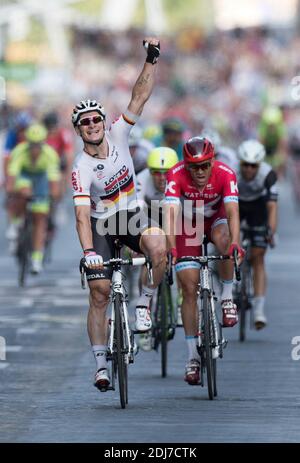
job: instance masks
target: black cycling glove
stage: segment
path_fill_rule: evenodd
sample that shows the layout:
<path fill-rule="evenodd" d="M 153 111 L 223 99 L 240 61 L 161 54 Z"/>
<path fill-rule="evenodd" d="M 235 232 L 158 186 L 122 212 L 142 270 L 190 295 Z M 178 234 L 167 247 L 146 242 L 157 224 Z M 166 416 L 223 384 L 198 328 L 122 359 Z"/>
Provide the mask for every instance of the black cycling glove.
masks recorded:
<path fill-rule="evenodd" d="M 160 43 L 158 43 L 158 45 L 149 44 L 148 42 L 143 41 L 143 44 L 145 48 L 147 51 L 147 56 L 146 61 L 147 63 L 151 63 L 152 65 L 156 64 L 157 61 L 160 54 Z"/>

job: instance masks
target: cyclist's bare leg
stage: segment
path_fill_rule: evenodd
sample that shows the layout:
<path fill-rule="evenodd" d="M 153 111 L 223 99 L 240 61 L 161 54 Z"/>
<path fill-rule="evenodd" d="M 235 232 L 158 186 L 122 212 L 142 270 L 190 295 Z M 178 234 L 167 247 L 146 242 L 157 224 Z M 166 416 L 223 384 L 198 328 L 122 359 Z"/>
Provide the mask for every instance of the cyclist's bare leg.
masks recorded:
<path fill-rule="evenodd" d="M 147 280 L 147 276 L 143 274 L 143 285 L 149 286 L 149 288 L 156 288 L 162 280 L 165 271 L 166 263 L 166 236 L 162 230 L 157 228 L 158 229 L 152 229 L 154 234 L 142 234 L 140 243 L 140 247 L 144 254 L 149 256 L 152 262 L 153 270 L 153 280 L 154 284 L 151 286 Z"/>
<path fill-rule="evenodd" d="M 176 272 L 181 286 L 183 298 L 182 306 L 181 307 L 183 324 L 186 337 L 187 336 L 196 336 L 198 329 L 197 330 L 198 322 L 197 297 L 197 292 L 199 281 L 199 270 L 195 269 L 187 269 Z"/>
<path fill-rule="evenodd" d="M 182 290 L 183 300 L 181 308 L 183 324 L 188 353 L 188 359 L 185 370 L 185 375 L 184 380 L 191 385 L 197 385 L 200 381 L 200 356 L 197 347 L 198 320 L 197 299 L 197 292 L 199 280 L 199 270 L 194 268 L 190 269 L 187 269 L 177 272 L 178 277 Z"/>
<path fill-rule="evenodd" d="M 89 309 L 87 322 L 88 334 L 90 339 L 91 345 L 107 345 L 107 323 L 106 312 L 109 300 L 110 288 L 110 280 L 106 279 L 101 280 L 97 280 L 89 281 L 89 286 L 90 290 L 89 301 L 90 305 Z"/>
<path fill-rule="evenodd" d="M 105 279 L 103 280 L 97 280 L 89 281 L 90 294 L 89 299 L 90 304 L 87 322 L 88 333 L 97 367 L 97 372 L 96 372 L 94 385 L 102 391 L 106 390 L 110 382 L 109 375 L 107 369 L 107 361 L 106 357 L 108 337 L 108 320 L 106 316 L 106 312 L 109 300 L 110 288 L 110 280 Z"/>
<path fill-rule="evenodd" d="M 220 224 L 213 228 L 211 234 L 212 240 L 218 250 L 221 254 L 227 254 L 230 244 L 230 238 L 228 226 L 227 224 Z M 220 262 L 219 267 L 219 275 L 222 280 L 232 280 L 233 276 L 234 264 L 230 259 L 226 261 Z"/>
<path fill-rule="evenodd" d="M 252 247 L 250 256 L 253 272 L 253 276 L 254 296 L 252 301 L 253 305 L 254 322 L 256 329 L 262 329 L 266 325 L 267 321 L 264 310 L 265 301 L 266 281 L 266 273 L 264 263 L 264 256 L 267 249 L 256 247 Z"/>
<path fill-rule="evenodd" d="M 12 209 L 11 210 L 13 214 L 13 216 L 18 217 L 22 217 L 25 215 L 26 201 L 31 198 L 32 194 L 32 191 L 30 187 L 25 187 L 16 192 L 12 205 Z"/>
<path fill-rule="evenodd" d="M 140 248 L 145 255 L 149 256 L 152 262 L 153 274 L 153 284 L 149 283 L 147 274 L 142 276 L 142 288 L 140 296 L 136 302 L 136 330 L 142 332 L 149 331 L 152 325 L 150 313 L 151 309 L 151 301 L 156 287 L 158 286 L 162 279 L 165 271 L 166 263 L 166 237 L 163 231 L 157 227 L 153 227 L 145 230 L 140 239 Z"/>
<path fill-rule="evenodd" d="M 253 270 L 253 274 L 254 296 L 264 296 L 266 289 L 266 275 L 264 262 L 264 258 L 266 251 L 266 249 L 258 247 L 251 247 L 251 253 L 250 257 L 251 263 Z"/>
<path fill-rule="evenodd" d="M 232 293 L 233 287 L 233 281 L 234 265 L 231 259 L 220 262 L 218 269 L 220 278 L 222 281 L 223 287 L 221 297 L 221 303 L 223 315 L 223 327 L 232 327 L 238 322 L 237 308 L 233 301 L 233 297 Z M 221 254 L 228 254 L 230 243 L 230 238 L 229 229 L 227 224 L 220 224 L 212 229 L 211 233 L 213 242 Z"/>
<path fill-rule="evenodd" d="M 46 213 L 38 213 L 34 212 L 32 215 L 33 219 L 33 251 L 38 251 L 43 252 L 45 243 L 46 230 L 47 224 L 48 214 Z"/>

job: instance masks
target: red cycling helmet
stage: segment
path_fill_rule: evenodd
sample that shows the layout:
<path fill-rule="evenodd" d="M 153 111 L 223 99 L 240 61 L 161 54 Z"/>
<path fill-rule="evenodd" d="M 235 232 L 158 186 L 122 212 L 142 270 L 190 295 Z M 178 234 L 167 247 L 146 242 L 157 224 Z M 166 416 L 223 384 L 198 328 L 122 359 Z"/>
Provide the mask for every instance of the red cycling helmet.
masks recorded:
<path fill-rule="evenodd" d="M 193 137 L 186 142 L 183 147 L 183 155 L 185 164 L 194 163 L 199 163 L 210 159 L 214 157 L 215 153 L 213 144 L 206 138 L 202 137 Z"/>

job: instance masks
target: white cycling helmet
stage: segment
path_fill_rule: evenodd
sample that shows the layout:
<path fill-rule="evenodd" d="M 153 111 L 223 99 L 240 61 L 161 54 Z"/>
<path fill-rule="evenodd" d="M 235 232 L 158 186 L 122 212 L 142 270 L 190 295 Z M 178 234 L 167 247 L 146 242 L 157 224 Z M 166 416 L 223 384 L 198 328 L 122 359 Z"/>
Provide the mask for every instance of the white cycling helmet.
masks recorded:
<path fill-rule="evenodd" d="M 262 162 L 265 156 L 265 149 L 263 145 L 258 141 L 254 139 L 250 139 L 250 140 L 245 141 L 239 146 L 238 151 L 238 155 L 239 159 L 243 161 L 248 163 L 255 164 Z"/>
<path fill-rule="evenodd" d="M 92 100 L 88 99 L 89 100 L 83 100 L 78 103 L 73 110 L 72 117 L 72 122 L 75 127 L 77 125 L 81 114 L 88 113 L 86 112 L 97 111 L 102 117 L 104 121 L 106 116 L 103 106 L 100 105 L 96 100 Z"/>
<path fill-rule="evenodd" d="M 220 148 L 221 144 L 221 138 L 219 134 L 216 130 L 209 128 L 204 128 L 199 137 L 206 138 L 213 144 L 216 153 Z"/>

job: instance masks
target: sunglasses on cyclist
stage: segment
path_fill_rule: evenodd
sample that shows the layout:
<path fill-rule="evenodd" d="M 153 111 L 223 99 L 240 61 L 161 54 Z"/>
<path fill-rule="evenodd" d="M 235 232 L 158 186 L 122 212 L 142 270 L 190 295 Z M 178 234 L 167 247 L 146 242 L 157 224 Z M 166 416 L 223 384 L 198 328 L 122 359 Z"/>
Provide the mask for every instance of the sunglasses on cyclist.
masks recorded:
<path fill-rule="evenodd" d="M 195 171 L 195 172 L 199 170 L 204 171 L 208 170 L 211 166 L 211 162 L 203 162 L 205 163 L 197 164 L 189 164 L 188 168 L 193 171 Z"/>
<path fill-rule="evenodd" d="M 249 168 L 249 167 L 253 169 L 257 169 L 259 166 L 259 164 L 248 163 L 246 162 L 242 162 L 241 165 L 242 167 Z"/>
<path fill-rule="evenodd" d="M 97 124 L 103 121 L 103 117 L 101 115 L 97 115 L 97 116 L 86 117 L 79 120 L 78 125 L 85 126 L 89 126 L 91 123 L 96 124 Z"/>
<path fill-rule="evenodd" d="M 164 175 L 164 177 L 167 173 L 167 171 L 166 170 L 152 169 L 150 171 L 152 175 L 157 176 Z"/>

